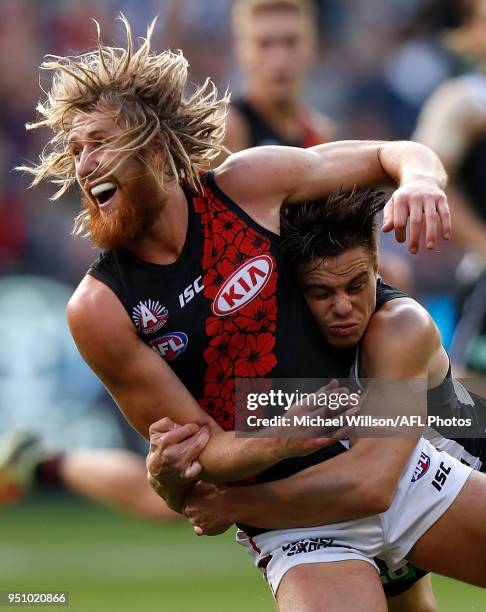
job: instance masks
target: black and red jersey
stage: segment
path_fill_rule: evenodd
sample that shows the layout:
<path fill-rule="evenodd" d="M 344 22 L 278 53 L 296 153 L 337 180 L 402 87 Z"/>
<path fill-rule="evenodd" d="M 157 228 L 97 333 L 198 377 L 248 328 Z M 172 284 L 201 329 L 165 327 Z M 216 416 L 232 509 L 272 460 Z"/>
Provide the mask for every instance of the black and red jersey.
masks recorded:
<path fill-rule="evenodd" d="M 189 221 L 186 240 L 177 262 L 167 265 L 160 265 L 144 262 L 125 251 L 111 251 L 103 253 L 87 272 L 108 285 L 124 305 L 141 339 L 166 360 L 207 413 L 228 431 L 234 427 L 234 381 L 236 377 L 309 378 L 346 377 L 349 370 L 349 362 L 330 348 L 322 338 L 313 319 L 308 311 L 301 291 L 282 268 L 277 235 L 261 227 L 219 189 L 211 172 L 202 176 L 202 193 L 186 191 Z"/>
<path fill-rule="evenodd" d="M 237 110 L 244 119 L 248 130 L 248 147 L 254 147 L 268 145 L 295 146 L 295 147 L 306 148 L 318 145 L 331 139 L 330 137 L 326 139 L 321 133 L 318 133 L 312 124 L 310 117 L 310 111 L 302 108 L 301 117 L 301 136 L 297 139 L 288 139 L 277 133 L 247 99 L 240 98 L 231 102 L 231 107 Z"/>
<path fill-rule="evenodd" d="M 167 266 L 144 262 L 125 251 L 104 252 L 87 272 L 110 287 L 124 306 L 136 328 L 139 338 L 165 359 L 206 412 L 228 431 L 234 427 L 234 390 L 236 377 L 309 378 L 320 379 L 348 377 L 355 352 L 336 352 L 324 341 L 303 297 L 302 292 L 285 268 L 279 252 L 279 236 L 261 227 L 218 188 L 211 171 L 202 176 L 202 191 L 198 193 L 187 190 L 188 228 L 185 242 L 177 261 Z M 257 482 L 282 478 L 345 451 L 343 444 L 337 443 L 305 457 L 288 459 L 258 475 Z M 378 283 L 376 300 L 380 304 L 393 289 Z"/>

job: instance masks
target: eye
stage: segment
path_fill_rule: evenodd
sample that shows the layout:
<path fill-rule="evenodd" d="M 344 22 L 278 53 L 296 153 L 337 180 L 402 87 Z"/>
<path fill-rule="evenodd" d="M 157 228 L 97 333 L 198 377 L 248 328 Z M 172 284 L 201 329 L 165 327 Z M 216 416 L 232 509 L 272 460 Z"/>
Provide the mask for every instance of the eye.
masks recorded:
<path fill-rule="evenodd" d="M 293 48 L 297 47 L 298 40 L 297 37 L 292 36 L 288 36 L 284 41 L 285 46 L 289 48 Z"/>
<path fill-rule="evenodd" d="M 365 287 L 366 283 L 366 281 L 362 281 L 362 282 L 356 284 L 351 286 L 352 287 L 348 287 L 348 293 L 357 293 L 361 291 Z"/>
<path fill-rule="evenodd" d="M 311 299 L 316 300 L 324 300 L 329 298 L 331 294 L 327 291 L 319 290 L 312 290 L 307 292 L 306 291 L 307 296 Z"/>
<path fill-rule="evenodd" d="M 71 152 L 72 157 L 76 160 L 78 160 L 81 154 L 81 149 L 77 147 L 76 147 L 72 149 Z"/>
<path fill-rule="evenodd" d="M 263 39 L 259 41 L 259 46 L 261 50 L 265 50 L 269 49 L 272 45 L 272 41 L 269 39 Z"/>

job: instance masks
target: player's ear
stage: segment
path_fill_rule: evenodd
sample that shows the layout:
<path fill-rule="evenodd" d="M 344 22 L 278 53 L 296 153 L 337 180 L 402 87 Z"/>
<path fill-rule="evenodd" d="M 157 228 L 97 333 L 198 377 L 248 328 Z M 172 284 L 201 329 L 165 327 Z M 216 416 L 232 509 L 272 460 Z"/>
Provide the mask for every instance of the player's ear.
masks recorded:
<path fill-rule="evenodd" d="M 378 273 L 379 264 L 378 259 L 378 252 L 376 251 L 373 257 L 373 271 L 376 276 Z"/>

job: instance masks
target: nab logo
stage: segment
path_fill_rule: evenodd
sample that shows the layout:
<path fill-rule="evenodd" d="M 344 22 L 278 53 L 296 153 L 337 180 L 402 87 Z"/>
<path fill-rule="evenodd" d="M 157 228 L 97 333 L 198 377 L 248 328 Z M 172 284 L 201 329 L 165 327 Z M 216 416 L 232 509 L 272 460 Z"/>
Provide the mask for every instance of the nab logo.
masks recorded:
<path fill-rule="evenodd" d="M 167 361 L 172 361 L 179 357 L 185 350 L 188 344 L 188 336 L 182 332 L 173 332 L 161 336 L 149 342 L 149 345 Z"/>
<path fill-rule="evenodd" d="M 220 316 L 224 316 L 235 312 L 253 300 L 261 291 L 267 283 L 271 275 L 273 268 L 273 259 L 267 255 L 262 255 L 253 258 L 241 265 L 223 284 L 220 288 L 212 304 L 212 310 L 215 315 Z"/>
<path fill-rule="evenodd" d="M 159 301 L 146 300 L 145 302 L 140 301 L 138 305 L 133 308 L 132 317 L 139 331 L 144 334 L 150 334 L 155 332 L 162 328 L 167 321 L 169 316 L 167 308 L 160 305 Z"/>
<path fill-rule="evenodd" d="M 426 474 L 430 466 L 430 457 L 426 454 L 423 451 L 420 456 L 419 460 L 414 472 L 411 482 L 416 482 Z"/>

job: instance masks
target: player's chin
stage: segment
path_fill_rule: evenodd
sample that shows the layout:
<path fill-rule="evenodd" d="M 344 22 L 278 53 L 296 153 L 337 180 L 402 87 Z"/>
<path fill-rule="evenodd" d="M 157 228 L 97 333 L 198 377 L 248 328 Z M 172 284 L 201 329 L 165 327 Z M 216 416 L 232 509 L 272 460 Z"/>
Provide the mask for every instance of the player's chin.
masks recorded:
<path fill-rule="evenodd" d="M 362 334 L 360 332 L 356 332 L 350 335 L 342 336 L 334 334 L 326 334 L 326 339 L 330 345 L 337 349 L 347 349 L 356 346 L 359 342 L 361 338 Z"/>

